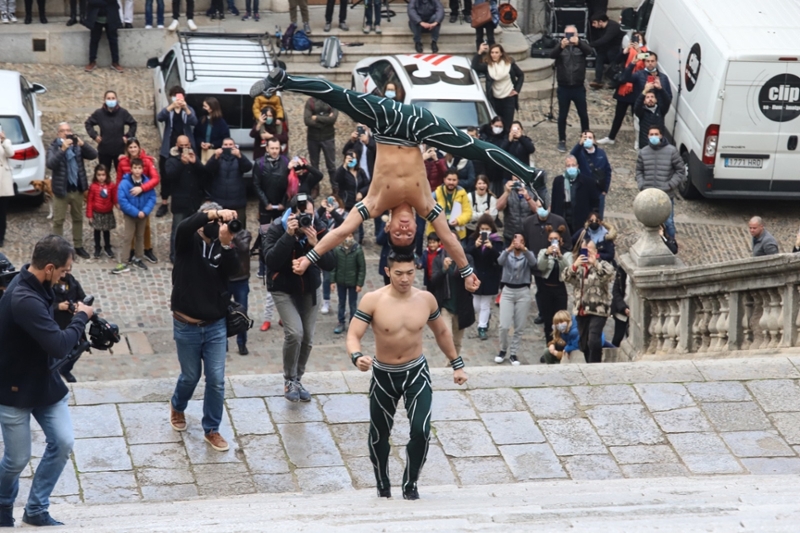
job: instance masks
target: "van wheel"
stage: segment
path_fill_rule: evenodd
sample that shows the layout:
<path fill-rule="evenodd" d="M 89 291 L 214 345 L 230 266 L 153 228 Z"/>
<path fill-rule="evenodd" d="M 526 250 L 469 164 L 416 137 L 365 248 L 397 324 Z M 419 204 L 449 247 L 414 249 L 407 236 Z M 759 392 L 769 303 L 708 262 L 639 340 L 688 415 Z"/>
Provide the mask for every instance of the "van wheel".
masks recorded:
<path fill-rule="evenodd" d="M 694 186 L 689 173 L 689 156 L 688 151 L 685 151 L 681 154 L 684 164 L 686 178 L 679 188 L 679 192 L 682 197 L 687 200 L 692 200 L 700 198 L 700 194 L 696 187 Z"/>

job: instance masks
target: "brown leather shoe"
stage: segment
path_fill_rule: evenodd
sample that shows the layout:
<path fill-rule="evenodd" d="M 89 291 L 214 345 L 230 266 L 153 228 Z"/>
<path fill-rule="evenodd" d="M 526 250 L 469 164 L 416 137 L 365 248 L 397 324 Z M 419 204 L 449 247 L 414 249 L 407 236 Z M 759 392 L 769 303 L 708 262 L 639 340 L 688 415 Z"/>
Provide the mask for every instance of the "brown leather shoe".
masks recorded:
<path fill-rule="evenodd" d="M 91 72 L 95 70 L 97 66 L 96 62 L 95 61 L 91 61 L 85 68 L 86 73 L 87 72 Z"/>
<path fill-rule="evenodd" d="M 110 68 L 115 71 L 120 73 L 124 72 L 124 69 L 117 63 L 112 63 L 111 67 Z"/>
<path fill-rule="evenodd" d="M 217 432 L 211 432 L 205 434 L 205 440 L 211 447 L 217 451 L 223 452 L 229 450 L 229 446 L 225 439 Z"/>
<path fill-rule="evenodd" d="M 184 413 L 176 411 L 170 401 L 170 424 L 174 430 L 181 432 L 186 430 L 187 426 Z"/>

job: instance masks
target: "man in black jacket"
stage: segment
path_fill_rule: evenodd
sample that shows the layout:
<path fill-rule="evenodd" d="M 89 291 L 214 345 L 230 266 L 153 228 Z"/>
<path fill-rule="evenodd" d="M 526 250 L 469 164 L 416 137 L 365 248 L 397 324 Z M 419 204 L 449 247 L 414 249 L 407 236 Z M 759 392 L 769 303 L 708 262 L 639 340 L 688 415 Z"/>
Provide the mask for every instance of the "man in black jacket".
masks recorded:
<path fill-rule="evenodd" d="M 603 81 L 605 66 L 614 62 L 621 50 L 621 46 L 624 35 L 619 23 L 609 19 L 605 13 L 597 13 L 592 16 L 591 22 L 592 28 L 594 28 L 598 37 L 590 43 L 596 54 L 595 67 L 595 80 L 589 84 L 594 89 L 599 89 L 604 87 Z"/>
<path fill-rule="evenodd" d="M 222 147 L 216 150 L 213 156 L 206 162 L 205 171 L 209 181 L 207 189 L 208 197 L 213 201 L 219 204 L 225 209 L 237 210 L 237 218 L 246 228 L 246 206 L 247 202 L 245 174 L 253 168 L 253 164 L 236 146 L 232 138 L 223 139 Z"/>
<path fill-rule="evenodd" d="M 589 130 L 589 121 L 587 109 L 585 84 L 586 57 L 592 55 L 592 50 L 586 41 L 580 39 L 576 27 L 571 25 L 565 28 L 566 37 L 551 51 L 550 57 L 555 59 L 558 87 L 557 92 L 559 108 L 558 125 L 559 141 L 557 147 L 560 152 L 566 152 L 566 124 L 570 103 L 574 101 L 581 123 L 581 131 Z"/>
<path fill-rule="evenodd" d="M 205 374 L 205 388 L 202 425 L 207 443 L 216 451 L 227 451 L 229 447 L 219 430 L 224 408 L 224 376 L 227 341 L 226 315 L 230 299 L 229 280 L 240 268 L 238 256 L 232 243 L 233 235 L 229 232 L 227 223 L 236 218 L 236 211 L 221 209 L 218 204 L 208 202 L 201 206 L 200 211 L 182 221 L 178 227 L 175 239 L 175 257 L 172 279 L 171 309 L 173 316 L 174 338 L 181 370 L 170 405 L 170 424 L 174 430 L 181 432 L 187 429 L 184 412 L 201 376 L 201 369 Z"/>
<path fill-rule="evenodd" d="M 639 119 L 639 146 L 644 147 L 649 143 L 648 138 L 648 133 L 651 127 L 656 127 L 662 130 L 664 129 L 664 118 L 671 104 L 671 97 L 662 87 L 657 77 L 654 82 L 645 84 L 644 92 L 639 95 L 634 106 L 634 113 Z"/>
<path fill-rule="evenodd" d="M 84 200 L 83 194 L 88 188 L 88 184 L 84 161 L 97 159 L 98 153 L 94 148 L 83 142 L 81 138 L 74 134 L 71 127 L 68 123 L 64 122 L 58 125 L 57 138 L 52 142 L 47 151 L 46 165 L 52 174 L 52 187 L 54 198 L 53 234 L 62 235 L 67 208 L 69 209 L 72 222 L 73 244 L 77 255 L 84 259 L 89 259 L 90 255 L 82 246 L 83 232 Z"/>
<path fill-rule="evenodd" d="M 162 197 L 172 196 L 171 205 L 171 211 L 173 216 L 170 245 L 170 262 L 175 263 L 175 238 L 178 227 L 183 220 L 196 212 L 202 200 L 202 196 L 204 173 L 204 167 L 193 150 L 188 136 L 182 135 L 177 138 L 175 147 L 170 150 L 170 155 L 165 164 L 165 175 L 162 184 Z"/>
<path fill-rule="evenodd" d="M 31 449 L 30 415 L 36 419 L 46 436 L 47 445 L 35 473 L 23 517 L 24 523 L 36 526 L 64 525 L 49 516 L 49 497 L 60 476 L 72 450 L 74 438 L 68 405 L 68 389 L 52 365 L 69 354 L 84 333 L 86 324 L 94 311 L 81 302 L 76 303 L 76 311 L 69 325 L 63 331 L 54 318 L 54 296 L 52 285 L 59 282 L 71 268 L 74 250 L 61 236 L 51 235 L 39 240 L 34 249 L 31 263 L 24 266 L 8 287 L 0 302 L 0 379 L 0 423 L 4 439 L 4 453 L 0 466 L 0 527 L 14 527 L 13 507 L 19 488 L 19 477 L 30 461 Z"/>
<path fill-rule="evenodd" d="M 363 169 L 368 179 L 371 181 L 374 171 L 376 152 L 376 143 L 374 138 L 368 128 L 362 125 L 358 125 L 357 130 L 352 133 L 350 138 L 344 146 L 341 154 L 346 155 L 348 151 L 354 151 L 358 162 L 358 166 Z"/>
<path fill-rule="evenodd" d="M 268 290 L 272 295 L 277 309 L 283 322 L 284 332 L 283 359 L 285 385 L 284 390 L 285 398 L 292 402 L 310 402 L 311 394 L 300 384 L 311 351 L 320 299 L 320 269 L 330 271 L 336 266 L 336 260 L 333 250 L 326 252 L 300 276 L 293 272 L 293 260 L 306 255 L 326 233 L 327 229 L 324 223 L 314 216 L 313 204 L 306 194 L 298 194 L 290 201 L 290 209 L 272 223 L 263 238 L 262 252 L 267 269 Z"/>
<path fill-rule="evenodd" d="M 278 139 L 269 139 L 267 143 L 267 153 L 255 162 L 253 169 L 253 176 L 254 186 L 259 199 L 259 224 L 270 224 L 274 219 L 280 217 L 284 210 L 284 206 L 288 184 L 289 169 L 286 160 L 280 154 L 281 147 Z"/>

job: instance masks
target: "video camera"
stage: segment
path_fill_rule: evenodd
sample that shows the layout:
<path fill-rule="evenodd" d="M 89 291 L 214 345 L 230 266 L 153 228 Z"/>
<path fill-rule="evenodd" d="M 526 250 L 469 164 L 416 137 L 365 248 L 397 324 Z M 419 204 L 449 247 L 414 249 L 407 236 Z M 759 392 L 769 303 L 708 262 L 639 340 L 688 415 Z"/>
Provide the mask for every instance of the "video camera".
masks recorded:
<path fill-rule="evenodd" d="M 114 344 L 118 343 L 121 339 L 118 326 L 109 322 L 95 314 L 93 314 L 90 320 L 89 335 L 88 341 L 85 336 L 83 337 L 67 356 L 56 361 L 51 367 L 51 371 L 56 371 L 70 362 L 74 363 L 80 358 L 83 353 L 88 351 L 92 348 L 100 350 L 110 350 Z M 91 306 L 94 301 L 94 297 L 90 295 L 83 300 L 84 305 Z M 75 307 L 74 302 L 69 302 L 69 310 L 74 313 Z"/>

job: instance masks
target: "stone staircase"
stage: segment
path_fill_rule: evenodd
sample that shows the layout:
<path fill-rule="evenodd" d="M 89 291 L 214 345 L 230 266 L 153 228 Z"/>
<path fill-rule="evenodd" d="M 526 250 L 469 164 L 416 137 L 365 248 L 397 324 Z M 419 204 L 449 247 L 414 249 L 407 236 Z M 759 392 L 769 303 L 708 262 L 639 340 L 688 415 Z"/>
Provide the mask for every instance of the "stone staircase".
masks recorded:
<path fill-rule="evenodd" d="M 800 484 L 798 476 L 785 476 L 776 484 L 775 478 L 758 476 L 734 476 L 721 478 L 664 478 L 658 483 L 645 479 L 525 483 L 458 488 L 450 486 L 425 487 L 421 501 L 379 500 L 372 490 L 345 491 L 313 496 L 294 494 L 270 495 L 265 494 L 167 503 L 96 505 L 57 505 L 52 508 L 53 515 L 67 524 L 62 532 L 194 532 L 208 530 L 235 532 L 294 531 L 302 532 L 447 531 L 467 531 L 480 532 L 563 531 L 573 528 L 583 532 L 656 530 L 691 532 L 769 531 L 773 532 L 796 531 L 800 510 L 796 497 Z"/>

